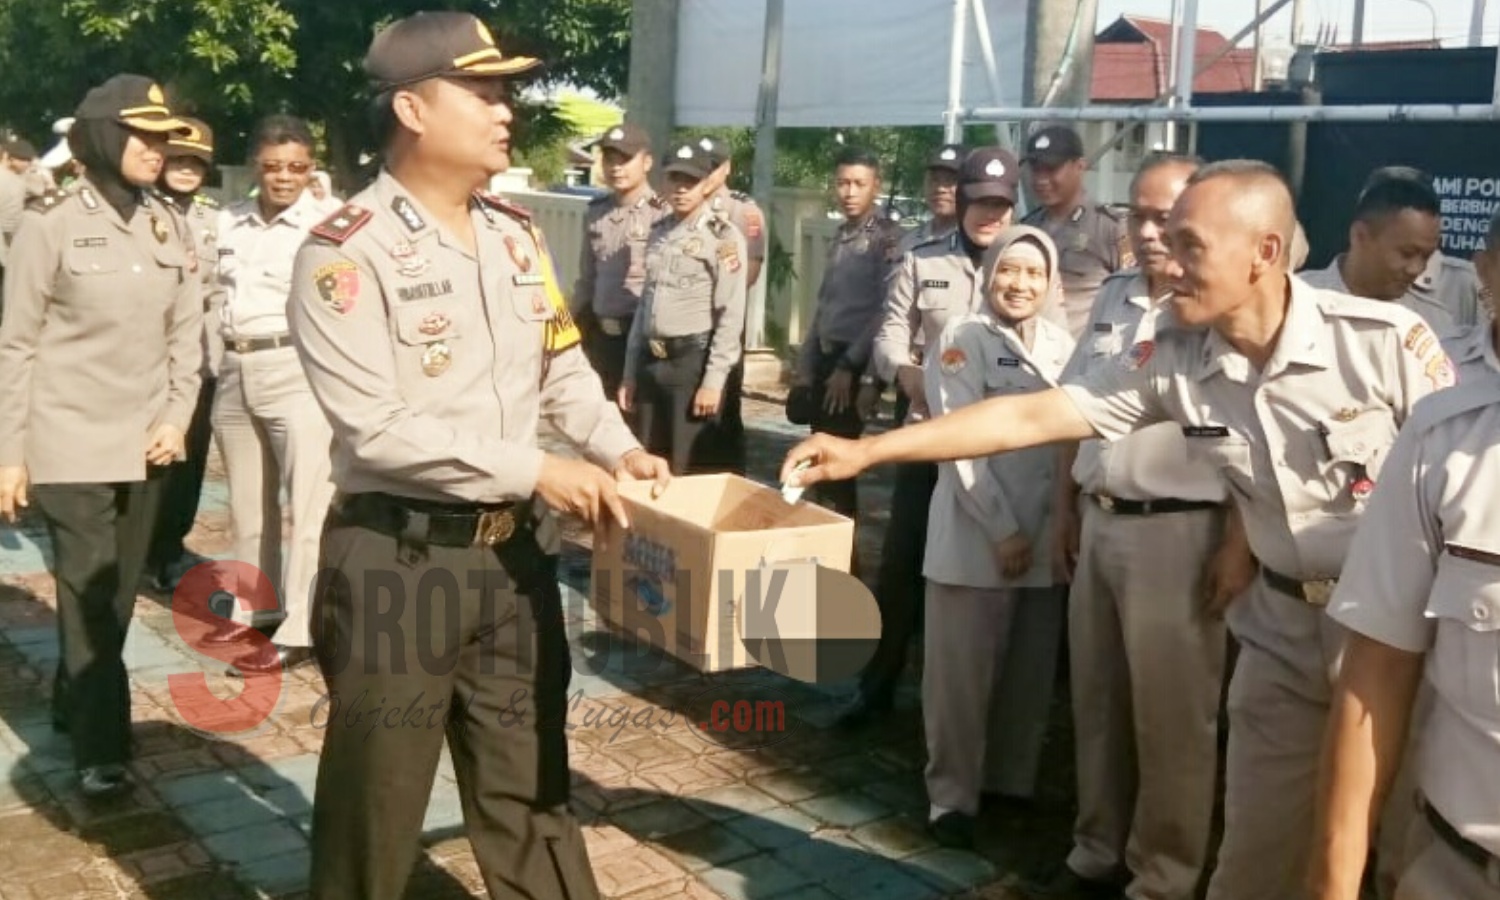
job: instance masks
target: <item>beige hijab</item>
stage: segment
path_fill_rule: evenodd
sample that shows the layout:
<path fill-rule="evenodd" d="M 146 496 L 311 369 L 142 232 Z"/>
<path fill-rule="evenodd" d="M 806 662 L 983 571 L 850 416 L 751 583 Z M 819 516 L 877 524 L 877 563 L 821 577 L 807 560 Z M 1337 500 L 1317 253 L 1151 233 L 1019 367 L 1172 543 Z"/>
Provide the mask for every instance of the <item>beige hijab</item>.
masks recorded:
<path fill-rule="evenodd" d="M 1062 290 L 1058 263 L 1059 255 L 1054 241 L 1045 231 L 1029 225 L 1013 225 L 1002 232 L 985 252 L 981 260 L 980 273 L 983 290 L 983 311 L 993 317 L 994 311 L 990 301 L 990 286 L 1000 260 L 1011 246 L 1022 241 L 1032 243 L 1040 248 L 1047 265 L 1049 287 L 1045 298 L 1036 318 L 1047 318 L 1055 321 L 1061 308 Z"/>

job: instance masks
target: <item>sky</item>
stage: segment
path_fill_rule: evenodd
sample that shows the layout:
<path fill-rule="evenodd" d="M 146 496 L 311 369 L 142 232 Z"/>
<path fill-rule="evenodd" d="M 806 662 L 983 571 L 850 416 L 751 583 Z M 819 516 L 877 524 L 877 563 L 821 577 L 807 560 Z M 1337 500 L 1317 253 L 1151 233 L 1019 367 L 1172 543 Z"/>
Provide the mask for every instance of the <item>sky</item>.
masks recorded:
<path fill-rule="evenodd" d="M 1366 0 L 1364 38 L 1368 41 L 1431 38 L 1433 31 L 1433 12 L 1436 16 L 1437 35 L 1445 46 L 1466 46 L 1473 8 L 1473 0 Z M 1303 0 L 1303 38 L 1309 41 L 1317 35 L 1320 23 L 1338 26 L 1337 40 L 1341 43 L 1351 42 L 1355 0 Z M 1254 18 L 1256 0 L 1199 0 L 1199 22 L 1231 37 Z M 1098 0 L 1098 23 L 1100 30 L 1122 14 L 1129 13 L 1170 20 L 1173 0 Z M 1495 44 L 1500 37 L 1500 0 L 1487 0 L 1484 44 Z M 1290 36 L 1291 3 L 1268 21 L 1266 35 Z M 1241 46 L 1251 46 L 1249 37 Z M 1265 0 L 1266 7 L 1275 0 Z"/>

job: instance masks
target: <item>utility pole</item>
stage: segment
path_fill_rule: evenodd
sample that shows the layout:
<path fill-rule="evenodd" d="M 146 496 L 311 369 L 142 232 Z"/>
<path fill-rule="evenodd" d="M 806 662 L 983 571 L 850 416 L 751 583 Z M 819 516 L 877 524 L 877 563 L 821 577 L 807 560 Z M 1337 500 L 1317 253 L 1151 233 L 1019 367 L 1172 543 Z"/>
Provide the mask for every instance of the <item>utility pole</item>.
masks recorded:
<path fill-rule="evenodd" d="M 1469 35 L 1469 46 L 1474 47 L 1483 46 L 1484 25 L 1487 11 L 1487 0 L 1473 0 L 1470 30 Z"/>
<path fill-rule="evenodd" d="M 628 118 L 648 132 L 655 155 L 666 153 L 675 121 L 675 93 L 679 0 L 635 0 L 632 11 L 631 56 L 627 90 L 629 101 Z M 657 188 L 662 189 L 662 165 L 658 164 L 651 173 Z"/>
<path fill-rule="evenodd" d="M 1098 0 L 1028 0 L 1028 15 L 1024 93 L 1027 106 L 1079 107 L 1089 105 L 1094 38 Z"/>
<path fill-rule="evenodd" d="M 1256 0 L 1256 19 L 1253 42 L 1254 68 L 1252 78 L 1252 90 L 1257 93 L 1263 90 L 1263 69 L 1264 65 L 1263 52 L 1263 30 L 1264 0 Z"/>
<path fill-rule="evenodd" d="M 766 9 L 761 80 L 758 99 L 756 127 L 756 143 L 752 187 L 753 196 L 762 210 L 772 210 L 776 150 L 777 115 L 784 21 L 784 0 L 768 0 Z M 764 272 L 749 292 L 746 320 L 745 346 L 749 349 L 759 349 L 765 346 L 766 291 L 767 279 Z"/>
<path fill-rule="evenodd" d="M 1355 49 L 1363 46 L 1364 41 L 1365 9 L 1366 4 L 1365 0 L 1354 0 L 1354 10 L 1352 36 L 1352 42 Z"/>
<path fill-rule="evenodd" d="M 1304 0 L 1293 0 L 1290 37 L 1293 51 L 1301 45 L 1304 11 Z"/>

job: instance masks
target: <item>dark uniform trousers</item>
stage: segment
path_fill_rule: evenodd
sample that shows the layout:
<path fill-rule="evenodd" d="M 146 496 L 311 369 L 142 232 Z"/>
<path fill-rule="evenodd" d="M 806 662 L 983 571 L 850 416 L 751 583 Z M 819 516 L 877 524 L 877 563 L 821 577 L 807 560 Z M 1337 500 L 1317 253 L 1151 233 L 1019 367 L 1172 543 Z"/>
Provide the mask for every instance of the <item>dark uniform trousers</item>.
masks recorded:
<path fill-rule="evenodd" d="M 611 320 L 618 325 L 618 334 L 611 334 L 605 331 L 599 318 L 590 314 L 584 340 L 585 353 L 593 368 L 601 378 L 606 396 L 611 402 L 615 401 L 622 381 L 626 362 L 628 338 L 633 318 Z"/>
<path fill-rule="evenodd" d="M 845 438 L 858 438 L 863 432 L 865 424 L 858 414 L 854 402 L 859 390 L 857 375 L 849 399 L 849 404 L 841 413 L 831 414 L 824 410 L 823 397 L 827 381 L 837 372 L 837 365 L 848 345 L 843 343 L 830 342 L 820 346 L 816 364 L 813 394 L 818 400 L 810 425 L 813 433 L 826 433 Z M 813 488 L 817 502 L 853 519 L 858 519 L 857 479 L 819 483 Z"/>
<path fill-rule="evenodd" d="M 490 897 L 532 900 L 598 900 L 580 828 L 568 808 L 570 779 L 565 724 L 571 667 L 554 557 L 541 550 L 527 506 L 518 506 L 515 534 L 497 545 L 448 540 L 473 526 L 438 527 L 474 518 L 446 505 L 399 501 L 398 509 L 419 511 L 402 521 L 389 516 L 394 498 L 367 493 L 336 500 L 325 525 L 313 625 L 315 651 L 329 692 L 324 740 L 316 785 L 312 838 L 312 897 L 318 900 L 399 900 L 419 852 L 422 826 L 445 736 L 452 756 L 468 835 Z"/>
<path fill-rule="evenodd" d="M 925 581 L 922 574 L 931 499 L 938 479 L 938 466 L 928 463 L 908 463 L 896 465 L 890 515 L 883 545 L 875 593 L 881 617 L 881 632 L 875 653 L 861 674 L 860 689 L 868 698 L 887 699 L 893 694 L 895 685 L 905 666 L 909 646 L 922 621 Z"/>
<path fill-rule="evenodd" d="M 130 688 L 122 652 L 135 603 L 137 582 L 142 573 L 163 478 L 161 470 L 153 468 L 145 481 L 110 484 L 44 484 L 32 486 L 33 500 L 46 521 L 53 552 L 53 569 L 57 593 L 57 619 L 60 657 L 54 680 L 53 722 L 69 731 L 77 768 L 126 763 L 130 757 Z"/>
<path fill-rule="evenodd" d="M 660 358 L 647 349 L 638 369 L 635 403 L 635 434 L 649 451 L 667 459 L 674 475 L 715 471 L 703 457 L 703 446 L 708 427 L 713 423 L 713 417 L 697 417 L 692 412 L 693 400 L 706 369 L 709 352 L 710 332 L 657 340 L 666 355 Z"/>
<path fill-rule="evenodd" d="M 700 443 L 699 463 L 706 471 L 729 472 L 742 476 L 746 474 L 748 462 L 746 437 L 742 409 L 744 364 L 742 360 L 734 366 L 726 380 L 720 412 L 717 420 L 709 425 Z"/>
<path fill-rule="evenodd" d="M 185 553 L 184 540 L 193 528 L 199 504 L 213 434 L 211 416 L 216 379 L 205 376 L 185 441 L 187 459 L 168 466 L 146 563 L 146 571 L 160 573 L 163 568 L 181 559 Z"/>

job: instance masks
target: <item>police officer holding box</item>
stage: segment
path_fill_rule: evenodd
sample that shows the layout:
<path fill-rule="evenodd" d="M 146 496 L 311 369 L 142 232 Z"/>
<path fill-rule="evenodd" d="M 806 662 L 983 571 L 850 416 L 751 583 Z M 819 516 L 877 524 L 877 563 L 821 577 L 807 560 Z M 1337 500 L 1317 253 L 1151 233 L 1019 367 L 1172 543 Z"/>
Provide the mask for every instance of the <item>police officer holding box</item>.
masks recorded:
<path fill-rule="evenodd" d="M 313 640 L 332 703 L 350 704 L 366 692 L 392 708 L 441 704 L 473 849 L 490 895 L 545 900 L 594 900 L 598 895 L 579 828 L 570 813 L 565 703 L 570 666 L 554 558 L 542 550 L 535 525 L 539 504 L 592 521 L 608 514 L 627 526 L 616 478 L 667 478 L 666 463 L 641 451 L 583 355 L 541 234 L 526 213 L 480 190 L 509 164 L 511 113 L 507 79 L 536 67 L 538 60 L 504 54 L 478 18 L 462 12 L 421 12 L 378 33 L 365 59 L 383 146 L 383 166 L 373 184 L 313 230 L 296 257 L 289 320 L 313 392 L 332 424 L 336 497 L 324 531 Z M 374 727 L 330 714 L 320 760 L 312 832 L 312 896 L 321 900 L 394 900 L 404 894 L 445 735 L 424 716 Z M 537 446 L 541 417 L 583 450 L 588 460 L 550 455 Z"/>

